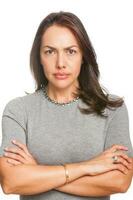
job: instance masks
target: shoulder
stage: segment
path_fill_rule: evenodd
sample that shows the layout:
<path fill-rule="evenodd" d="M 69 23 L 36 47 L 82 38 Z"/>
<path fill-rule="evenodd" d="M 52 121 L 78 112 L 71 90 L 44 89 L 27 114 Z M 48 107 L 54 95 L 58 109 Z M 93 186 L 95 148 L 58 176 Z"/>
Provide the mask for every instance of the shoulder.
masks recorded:
<path fill-rule="evenodd" d="M 128 115 L 128 111 L 126 103 L 124 97 L 121 98 L 123 98 L 123 102 L 121 106 L 117 107 L 109 107 L 105 108 L 105 112 L 111 120 L 113 118 L 117 115 L 117 116 L 120 115 L 118 116 L 122 115 L 120 116 Z M 108 100 L 117 100 L 122 97 L 119 96 L 114 94 L 109 94 L 108 98 L 110 99 Z"/>
<path fill-rule="evenodd" d="M 3 115 L 9 112 L 15 112 L 20 113 L 18 112 L 24 113 L 27 108 L 31 105 L 33 105 L 38 101 L 40 94 L 39 96 L 40 90 L 27 94 L 23 95 L 24 96 L 19 96 L 12 99 L 7 102 L 4 108 Z"/>

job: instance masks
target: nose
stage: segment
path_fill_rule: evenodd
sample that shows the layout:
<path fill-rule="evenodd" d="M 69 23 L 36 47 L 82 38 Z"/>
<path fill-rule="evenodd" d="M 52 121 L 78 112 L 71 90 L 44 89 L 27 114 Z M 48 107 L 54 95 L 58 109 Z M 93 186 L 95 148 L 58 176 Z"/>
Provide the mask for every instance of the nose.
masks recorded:
<path fill-rule="evenodd" d="M 65 67 L 65 63 L 63 62 L 65 62 L 64 58 L 63 53 L 58 53 L 57 59 L 57 63 L 55 64 L 57 64 L 57 68 L 64 68 Z"/>

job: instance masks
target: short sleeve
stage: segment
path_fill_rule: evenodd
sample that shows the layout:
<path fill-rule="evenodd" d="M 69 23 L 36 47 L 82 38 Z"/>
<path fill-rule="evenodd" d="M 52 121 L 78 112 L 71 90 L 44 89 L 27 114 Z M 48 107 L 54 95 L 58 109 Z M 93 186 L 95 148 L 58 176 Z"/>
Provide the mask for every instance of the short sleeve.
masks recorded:
<path fill-rule="evenodd" d="M 106 149 L 110 147 L 114 144 L 118 144 L 123 145 L 127 147 L 128 147 L 128 151 L 126 151 L 126 154 L 131 157 L 133 157 L 133 150 L 130 136 L 129 127 L 129 120 L 127 107 L 125 103 L 125 101 L 122 106 L 117 108 L 114 112 L 114 114 L 107 126 L 106 130 L 105 147 L 104 145 L 105 149 Z"/>
<path fill-rule="evenodd" d="M 24 144 L 26 144 L 26 113 L 22 99 L 21 98 L 23 97 L 16 97 L 16 98 L 8 102 L 5 107 L 2 116 L 2 122 L 1 120 L 2 128 L 2 141 L 0 149 L 0 156 L 3 156 L 4 150 L 5 147 L 14 146 L 11 141 L 13 139 L 15 139 L 23 143 Z M 15 147 L 17 148 L 16 145 Z"/>

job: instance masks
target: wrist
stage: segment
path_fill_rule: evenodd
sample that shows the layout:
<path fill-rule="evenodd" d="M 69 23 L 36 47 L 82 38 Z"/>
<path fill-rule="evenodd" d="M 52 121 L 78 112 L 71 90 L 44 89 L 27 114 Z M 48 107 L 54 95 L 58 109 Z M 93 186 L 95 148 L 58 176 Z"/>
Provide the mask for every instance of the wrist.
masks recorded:
<path fill-rule="evenodd" d="M 87 169 L 86 171 L 84 164 L 81 162 L 77 163 L 73 163 L 67 164 L 67 167 L 69 175 L 69 179 L 71 182 L 71 177 L 73 180 L 72 175 L 74 174 L 80 177 L 84 176 L 88 173 L 86 173 Z"/>
<path fill-rule="evenodd" d="M 83 176 L 87 175 L 87 162 L 83 162 L 85 161 L 78 163 L 79 170 L 80 170 Z"/>
<path fill-rule="evenodd" d="M 89 173 L 89 169 L 90 165 L 89 167 L 89 161 L 88 160 L 86 161 L 81 162 L 81 167 L 84 174 L 85 175 L 92 175 Z"/>
<path fill-rule="evenodd" d="M 64 167 L 65 175 L 65 183 L 63 184 L 68 184 L 70 181 L 70 175 L 68 171 L 67 164 L 60 164 Z"/>
<path fill-rule="evenodd" d="M 60 164 L 64 167 L 65 183 L 63 184 L 67 184 L 75 180 L 76 179 L 86 175 L 86 172 L 83 164 L 81 162 L 79 163 L 68 163 Z"/>

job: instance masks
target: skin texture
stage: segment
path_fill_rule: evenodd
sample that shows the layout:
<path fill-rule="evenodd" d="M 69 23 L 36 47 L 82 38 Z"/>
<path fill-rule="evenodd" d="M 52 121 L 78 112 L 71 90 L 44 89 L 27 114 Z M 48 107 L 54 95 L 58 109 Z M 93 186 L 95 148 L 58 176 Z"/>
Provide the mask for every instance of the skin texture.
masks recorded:
<path fill-rule="evenodd" d="M 131 162 L 132 159 L 127 157 L 123 152 L 126 151 L 125 147 L 115 145 L 106 151 L 94 158 L 85 162 L 67 165 L 71 179 L 69 184 L 64 185 L 65 181 L 65 177 L 64 168 L 61 166 L 43 166 L 39 165 L 30 153 L 25 145 L 18 142 L 15 145 L 19 147 L 19 151 L 14 148 L 12 148 L 5 150 L 6 154 L 0 160 L 0 179 L 3 190 L 6 194 L 36 194 L 53 189 L 76 195 L 87 196 L 103 196 L 126 191 L 131 183 L 133 172 L 133 165 Z M 54 25 L 47 29 L 42 38 L 40 53 L 40 59 L 45 75 L 48 80 L 47 92 L 50 98 L 61 103 L 69 101 L 74 98 L 72 93 L 75 92 L 78 85 L 78 81 L 77 79 L 80 72 L 83 56 L 76 39 L 72 33 L 68 28 Z M 64 80 L 57 80 L 53 74 L 59 72 L 63 72 L 69 74 L 68 78 Z M 119 159 L 119 163 L 115 164 L 112 163 L 112 155 L 118 155 Z M 46 46 L 51 46 L 55 49 L 48 47 L 43 47 Z M 113 152 L 116 150 L 117 148 L 117 152 Z"/>

